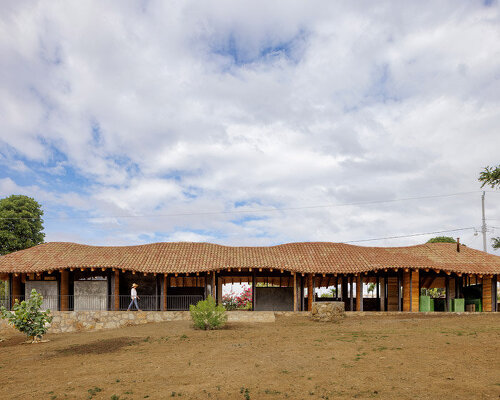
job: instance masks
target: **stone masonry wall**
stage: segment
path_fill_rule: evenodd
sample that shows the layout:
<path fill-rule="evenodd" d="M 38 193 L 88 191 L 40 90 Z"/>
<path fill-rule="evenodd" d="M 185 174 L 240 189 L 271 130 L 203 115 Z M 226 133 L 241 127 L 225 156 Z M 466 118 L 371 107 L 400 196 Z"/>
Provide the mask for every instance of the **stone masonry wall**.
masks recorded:
<path fill-rule="evenodd" d="M 167 312 L 155 311 L 129 312 L 120 311 L 52 311 L 53 319 L 48 333 L 56 333 L 110 329 L 156 322 L 175 321 L 191 321 L 189 311 L 165 311 Z M 274 312 L 243 312 L 233 311 L 228 313 L 228 322 L 275 322 L 275 317 Z M 0 320 L 0 330 L 5 329 L 15 329 L 8 325 L 6 320 Z"/>

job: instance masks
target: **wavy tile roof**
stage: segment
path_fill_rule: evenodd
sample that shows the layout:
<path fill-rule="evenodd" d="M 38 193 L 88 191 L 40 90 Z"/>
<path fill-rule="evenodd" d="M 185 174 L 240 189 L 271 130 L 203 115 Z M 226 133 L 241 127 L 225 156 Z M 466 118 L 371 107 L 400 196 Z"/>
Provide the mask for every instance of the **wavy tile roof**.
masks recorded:
<path fill-rule="evenodd" d="M 459 253 L 455 244 L 438 243 L 404 247 L 364 247 L 338 243 L 318 242 L 291 243 L 268 247 L 232 247 L 206 243 L 167 242 L 144 245 L 115 247 L 93 246 L 62 242 L 51 242 L 0 257 L 0 273 L 29 273 L 68 268 L 119 268 L 141 272 L 174 273 L 198 272 L 229 268 L 269 268 L 308 273 L 354 273 L 389 268 L 430 268 L 453 272 L 476 274 L 500 274 L 500 257 L 462 246 Z"/>

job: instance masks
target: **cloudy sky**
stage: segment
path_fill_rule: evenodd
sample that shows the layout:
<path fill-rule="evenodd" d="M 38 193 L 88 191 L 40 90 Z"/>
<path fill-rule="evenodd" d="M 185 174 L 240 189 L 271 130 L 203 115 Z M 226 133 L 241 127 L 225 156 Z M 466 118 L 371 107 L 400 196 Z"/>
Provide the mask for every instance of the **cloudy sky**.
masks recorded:
<path fill-rule="evenodd" d="M 344 242 L 481 226 L 481 193 L 477 178 L 484 166 L 500 163 L 500 7 L 498 1 L 464 1 L 394 2 L 268 1 L 237 2 L 229 1 L 20 1 L 3 3 L 0 18 L 0 198 L 16 193 L 32 196 L 44 206 L 46 240 L 109 245 L 136 244 L 163 241 L 205 241 L 233 245 L 269 245 L 294 241 L 325 241 Z M 500 191 L 486 193 L 486 209 L 489 227 L 500 226 Z M 421 243 L 431 235 L 360 242 L 364 245 L 391 246 Z M 482 248 L 482 238 L 471 229 L 446 233 L 476 248 Z M 499 227 L 488 235 L 500 235 Z"/>

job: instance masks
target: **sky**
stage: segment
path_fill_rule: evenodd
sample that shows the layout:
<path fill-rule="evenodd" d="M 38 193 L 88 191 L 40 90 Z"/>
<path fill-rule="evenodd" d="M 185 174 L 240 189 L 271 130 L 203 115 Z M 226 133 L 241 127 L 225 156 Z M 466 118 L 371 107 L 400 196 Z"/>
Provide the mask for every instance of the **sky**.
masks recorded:
<path fill-rule="evenodd" d="M 484 166 L 500 164 L 500 7 L 498 1 L 341 2 L 321 1 L 168 1 L 50 1 L 3 2 L 0 17 L 0 198 L 19 193 L 35 198 L 43 206 L 46 241 L 67 241 L 98 245 L 128 245 L 167 241 L 211 242 L 228 245 L 264 246 L 301 241 L 349 242 L 369 246 L 402 246 L 422 243 L 437 234 L 381 239 L 390 237 L 441 231 L 474 248 L 482 249 L 481 226 L 481 189 L 477 179 Z M 500 190 L 486 189 L 487 237 L 500 236 Z"/>

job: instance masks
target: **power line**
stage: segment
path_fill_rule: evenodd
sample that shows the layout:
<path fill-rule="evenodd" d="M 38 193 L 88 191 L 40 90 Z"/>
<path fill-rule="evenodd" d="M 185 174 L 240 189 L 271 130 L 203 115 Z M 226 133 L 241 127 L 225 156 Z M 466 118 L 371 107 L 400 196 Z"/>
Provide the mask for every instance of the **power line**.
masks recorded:
<path fill-rule="evenodd" d="M 70 220 L 95 219 L 118 218 L 122 219 L 127 218 L 158 218 L 169 217 L 192 216 L 220 215 L 262 213 L 286 211 L 290 211 L 310 209 L 330 208 L 354 206 L 389 203 L 414 200 L 440 198 L 471 194 L 476 194 L 481 192 L 479 191 L 471 191 L 469 192 L 462 192 L 440 195 L 435 195 L 412 197 L 396 199 L 380 200 L 338 204 L 314 205 L 310 206 L 292 207 L 264 209 L 244 210 L 220 211 L 208 211 L 188 213 L 189 212 L 179 213 L 148 215 L 125 215 L 103 216 L 94 216 L 81 217 L 75 216 L 69 217 L 49 217 L 43 219 L 45 220 Z M 2 220 L 10 220 L 39 219 L 34 217 L 8 217 L 4 218 L 0 218 Z"/>
<path fill-rule="evenodd" d="M 474 227 L 466 227 L 464 228 L 459 228 L 447 230 L 429 232 L 404 235 L 386 237 L 378 238 L 366 239 L 356 240 L 341 242 L 342 243 L 355 243 L 372 241 L 383 240 L 394 239 L 411 237 L 428 235 L 431 234 L 437 234 L 451 232 L 468 230 L 475 229 Z"/>

